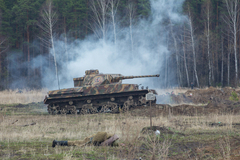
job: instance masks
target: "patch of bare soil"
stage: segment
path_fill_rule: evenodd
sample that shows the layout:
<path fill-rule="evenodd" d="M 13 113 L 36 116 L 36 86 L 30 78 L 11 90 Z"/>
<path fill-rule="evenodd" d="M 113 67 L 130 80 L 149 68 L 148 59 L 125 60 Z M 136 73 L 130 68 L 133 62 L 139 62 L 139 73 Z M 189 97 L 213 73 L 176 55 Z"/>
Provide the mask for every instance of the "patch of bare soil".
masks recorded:
<path fill-rule="evenodd" d="M 131 115 L 136 116 L 148 116 L 152 113 L 152 116 L 157 116 L 161 115 L 165 116 L 172 115 L 182 115 L 193 116 L 197 115 L 220 114 L 239 114 L 240 112 L 240 101 L 232 101 L 228 99 L 232 96 L 232 92 L 236 92 L 239 97 L 240 91 L 236 91 L 236 90 L 229 87 L 228 87 L 221 89 L 211 87 L 207 89 L 200 89 L 188 90 L 186 93 L 177 95 L 172 94 L 171 99 L 175 104 L 179 104 L 180 105 L 173 106 L 166 104 L 158 104 L 151 106 L 153 107 L 148 106 L 144 106 L 131 110 Z M 187 103 L 192 103 L 190 104 L 185 104 Z"/>
<path fill-rule="evenodd" d="M 226 87 L 221 89 L 212 87 L 210 87 L 206 89 L 200 89 L 188 90 L 187 92 L 177 95 L 171 94 L 171 99 L 172 97 L 173 102 L 178 104 L 185 103 L 204 104 L 211 102 L 218 103 L 224 103 L 227 99 L 228 101 L 230 97 L 233 92 L 236 92 L 238 95 L 239 97 L 240 92 L 230 87 Z"/>
<path fill-rule="evenodd" d="M 155 132 L 157 130 L 161 131 L 160 132 L 160 133 L 165 134 L 174 134 L 174 132 L 170 130 L 165 127 L 155 126 L 151 126 L 153 127 L 144 127 L 141 132 L 141 133 L 145 134 L 149 134 L 151 132 Z"/>

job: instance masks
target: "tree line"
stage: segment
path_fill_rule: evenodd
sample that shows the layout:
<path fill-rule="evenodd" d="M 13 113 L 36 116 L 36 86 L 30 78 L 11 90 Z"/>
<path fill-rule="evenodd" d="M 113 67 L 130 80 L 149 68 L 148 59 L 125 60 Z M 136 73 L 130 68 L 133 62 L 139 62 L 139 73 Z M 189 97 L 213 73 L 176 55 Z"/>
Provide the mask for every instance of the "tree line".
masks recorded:
<path fill-rule="evenodd" d="M 171 86 L 168 79 L 168 75 L 172 68 L 175 68 L 176 77 L 178 86 L 189 86 L 192 81 L 196 87 L 212 86 L 231 86 L 235 87 L 239 85 L 239 74 L 240 46 L 240 23 L 239 19 L 240 13 L 240 0 L 185 0 L 183 7 L 183 12 L 187 17 L 183 24 L 172 24 L 169 21 L 169 40 L 168 44 L 172 54 L 170 59 L 166 59 L 165 64 L 165 70 L 163 73 L 165 80 L 165 87 Z"/>
<path fill-rule="evenodd" d="M 134 24 L 142 19 L 149 19 L 151 12 L 150 0 L 0 0 L 0 89 L 7 89 L 12 87 L 11 85 L 19 76 L 23 77 L 22 81 L 28 82 L 24 87 L 35 88 L 42 88 L 41 79 L 47 71 L 42 68 L 47 65 L 50 70 L 55 70 L 56 74 L 62 68 L 57 63 L 54 47 L 54 40 L 61 38 L 66 44 L 77 39 L 83 39 L 89 35 L 94 34 L 96 39 L 108 39 L 106 33 L 111 22 L 112 40 L 116 45 L 117 41 L 117 26 L 128 27 L 133 51 L 134 49 L 133 40 L 131 36 L 134 36 L 132 31 Z M 171 54 L 161 58 L 166 58 L 162 68 L 159 68 L 164 87 L 178 86 L 183 87 L 189 87 L 192 81 L 197 87 L 212 86 L 235 86 L 239 85 L 240 46 L 240 23 L 239 18 L 240 4 L 240 0 L 187 0 L 183 3 L 183 7 L 179 14 L 185 15 L 184 21 L 180 23 L 173 23 L 167 19 L 164 23 L 168 35 L 166 41 Z M 39 62 L 39 67 L 32 67 L 31 63 L 34 58 L 39 56 L 43 56 L 47 57 L 48 64 Z M 72 57 L 69 54 L 66 47 L 64 60 L 70 61 Z M 175 84 L 170 79 L 173 72 Z M 16 88 L 21 88 L 21 86 L 12 86 Z M 50 48 L 53 54 L 49 54 Z"/>

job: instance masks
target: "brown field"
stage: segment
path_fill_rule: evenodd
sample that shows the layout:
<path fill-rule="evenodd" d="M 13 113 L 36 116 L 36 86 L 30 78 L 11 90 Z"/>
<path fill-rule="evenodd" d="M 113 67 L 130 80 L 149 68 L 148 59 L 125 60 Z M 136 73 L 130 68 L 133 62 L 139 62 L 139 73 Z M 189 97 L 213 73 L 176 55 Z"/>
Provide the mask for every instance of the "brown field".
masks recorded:
<path fill-rule="evenodd" d="M 42 102 L 47 92 L 47 89 L 37 90 L 30 90 L 30 91 L 23 89 L 25 90 L 10 90 L 0 91 L 0 104 L 18 104 L 16 103 L 26 104 L 34 102 Z"/>
<path fill-rule="evenodd" d="M 40 99 L 16 105 L 16 101 L 11 104 L 0 104 L 0 155 L 1 159 L 77 159 L 90 160 L 97 159 L 120 160 L 124 159 L 129 160 L 144 159 L 144 160 L 155 159 L 234 159 L 240 159 L 240 114 L 212 112 L 208 114 L 193 111 L 195 115 L 182 114 L 178 109 L 165 112 L 162 106 L 153 106 L 151 110 L 152 112 L 154 129 L 160 130 L 160 136 L 155 136 L 149 127 L 149 114 L 151 113 L 149 107 L 143 107 L 140 109 L 135 109 L 131 110 L 127 113 L 115 114 L 75 115 L 58 115 L 54 116 L 50 115 L 46 112 L 46 106 L 41 103 L 36 103 L 42 101 L 41 97 L 46 94 L 41 91 L 33 94 Z M 120 145 L 117 147 L 99 147 L 95 146 L 75 147 L 58 146 L 52 149 L 51 144 L 54 139 L 59 140 L 78 140 L 95 133 L 99 131 L 105 131 L 117 134 L 120 138 L 118 141 Z M 25 97 L 30 96 L 32 93 L 27 93 Z M 14 95 L 19 96 L 18 94 L 11 93 Z M 144 132 L 141 131 L 145 128 Z"/>

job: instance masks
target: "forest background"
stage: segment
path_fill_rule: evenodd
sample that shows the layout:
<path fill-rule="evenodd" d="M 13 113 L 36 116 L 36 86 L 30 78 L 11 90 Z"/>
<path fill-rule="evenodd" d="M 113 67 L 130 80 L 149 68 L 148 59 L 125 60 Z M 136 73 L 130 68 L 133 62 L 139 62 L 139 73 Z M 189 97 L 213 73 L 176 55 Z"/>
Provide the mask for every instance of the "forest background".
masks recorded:
<path fill-rule="evenodd" d="M 19 88 L 40 89 L 38 88 L 46 87 L 41 78 L 49 73 L 49 69 L 55 73 L 61 72 L 64 66 L 58 65 L 57 52 L 54 48 L 54 42 L 60 39 L 66 44 L 73 43 L 76 39 L 80 41 L 91 35 L 96 39 L 109 40 L 116 44 L 119 38 L 116 25 L 128 28 L 129 40 L 132 52 L 134 52 L 133 30 L 134 25 L 143 19 L 150 19 L 150 15 L 151 9 L 150 0 L 42 0 L 0 0 L 0 90 Z M 186 18 L 183 23 L 173 23 L 167 18 L 162 21 L 167 35 L 166 44 L 169 52 L 164 56 L 158 57 L 165 60 L 158 70 L 161 76 L 161 88 L 174 87 L 189 87 L 191 82 L 196 86 L 200 87 L 211 86 L 232 86 L 236 87 L 240 84 L 239 77 L 240 53 L 240 11 L 240 0 L 186 0 L 183 4 L 181 12 Z M 67 48 L 64 49 L 65 54 L 61 60 L 70 61 L 76 57 L 68 52 Z M 106 33 L 110 27 L 112 31 L 111 38 Z M 45 62 L 39 58 L 36 64 L 36 57 L 44 57 Z M 55 78 L 58 79 L 58 73 Z"/>

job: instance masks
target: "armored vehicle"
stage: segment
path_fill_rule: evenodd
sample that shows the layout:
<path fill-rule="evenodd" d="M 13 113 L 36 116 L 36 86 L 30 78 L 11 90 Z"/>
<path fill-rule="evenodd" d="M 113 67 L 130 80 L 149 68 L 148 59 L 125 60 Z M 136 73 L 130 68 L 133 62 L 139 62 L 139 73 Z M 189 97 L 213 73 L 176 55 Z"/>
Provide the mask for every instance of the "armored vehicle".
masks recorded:
<path fill-rule="evenodd" d="M 157 94 L 155 90 L 150 90 L 146 87 L 147 88 L 142 87 L 139 90 L 139 85 L 133 84 L 122 84 L 122 80 L 127 79 L 139 78 L 148 77 L 159 77 L 159 75 L 133 76 L 123 76 L 120 74 L 99 74 L 99 70 L 86 70 L 84 77 L 74 78 L 74 88 L 71 88 L 49 91 L 47 96 L 45 98 L 43 103 L 48 104 L 48 110 L 49 114 L 91 114 L 108 112 L 112 113 L 116 113 L 120 111 L 128 111 L 131 107 L 135 107 L 148 104 L 148 102 L 145 97 L 146 94 L 150 92 L 154 94 Z"/>

